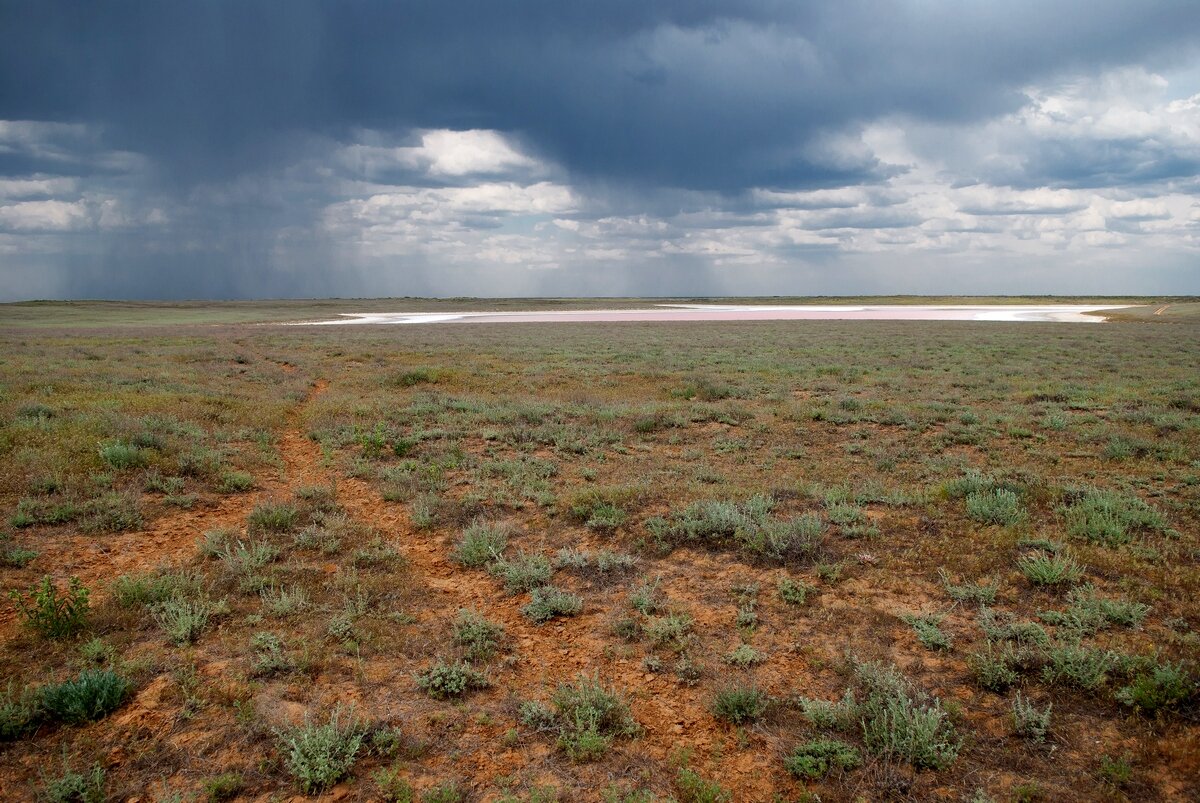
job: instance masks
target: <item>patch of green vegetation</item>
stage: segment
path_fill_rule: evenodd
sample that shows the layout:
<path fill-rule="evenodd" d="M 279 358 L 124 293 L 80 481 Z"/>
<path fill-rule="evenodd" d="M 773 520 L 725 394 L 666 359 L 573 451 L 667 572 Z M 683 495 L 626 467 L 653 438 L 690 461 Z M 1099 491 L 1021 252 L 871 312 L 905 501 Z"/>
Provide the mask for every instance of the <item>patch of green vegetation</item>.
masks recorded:
<path fill-rule="evenodd" d="M 61 638 L 71 636 L 85 628 L 90 610 L 88 589 L 84 587 L 78 577 L 73 576 L 69 579 L 66 589 L 60 591 L 47 574 L 38 586 L 25 593 L 10 590 L 9 597 L 16 607 L 23 624 L 47 638 Z"/>
<path fill-rule="evenodd" d="M 635 736 L 641 731 L 623 696 L 613 688 L 602 683 L 598 677 L 581 675 L 572 683 L 559 684 L 551 696 L 552 710 L 537 702 L 526 703 L 521 710 L 521 720 L 524 725 L 538 731 L 550 731 L 557 734 L 557 744 L 573 761 L 582 762 L 596 760 L 605 754 L 615 739 Z"/>
<path fill-rule="evenodd" d="M 919 641 L 928 648 L 938 650 L 949 650 L 952 646 L 953 638 L 941 630 L 940 625 L 945 616 L 935 614 L 927 614 L 925 615 L 905 615 L 900 618 L 912 626 L 917 635 Z"/>
<path fill-rule="evenodd" d="M 469 661 L 485 660 L 491 657 L 499 650 L 504 638 L 505 632 L 502 625 L 488 621 L 485 617 L 474 611 L 462 609 L 453 624 L 452 636 L 454 643 L 462 649 L 464 658 Z"/>
<path fill-rule="evenodd" d="M 1044 709 L 1040 709 L 1027 699 L 1018 691 L 1013 700 L 1011 712 L 1014 730 L 1018 735 L 1036 742 L 1043 742 L 1049 730 L 1052 710 L 1052 705 L 1048 703 Z"/>
<path fill-rule="evenodd" d="M 474 568 L 480 567 L 500 559 L 508 543 L 508 532 L 505 526 L 479 521 L 471 523 L 464 531 L 451 557 L 464 566 Z"/>
<path fill-rule="evenodd" d="M 552 586 L 543 586 L 532 590 L 530 602 L 521 608 L 522 613 L 536 623 L 540 624 L 548 621 L 558 616 L 575 616 L 583 610 L 583 601 L 577 594 Z"/>
<path fill-rule="evenodd" d="M 784 760 L 784 766 L 795 777 L 805 779 L 819 779 L 835 769 L 845 771 L 858 767 L 861 763 L 861 755 L 857 749 L 842 741 L 831 739 L 821 739 L 799 744 Z"/>
<path fill-rule="evenodd" d="M 132 683 L 121 675 L 107 669 L 85 669 L 74 679 L 42 687 L 39 693 L 41 709 L 48 718 L 70 724 L 79 724 L 100 719 L 118 708 L 126 699 L 132 689 Z"/>
<path fill-rule="evenodd" d="M 284 765 L 304 794 L 312 794 L 322 791 L 347 775 L 353 766 L 363 745 L 367 729 L 352 709 L 337 706 L 323 724 L 314 724 L 307 719 L 303 724 L 276 732 L 277 746 L 283 758 Z"/>
<path fill-rule="evenodd" d="M 1073 537 L 1108 546 L 1116 546 L 1130 542 L 1136 533 L 1166 530 L 1166 521 L 1161 513 L 1138 498 L 1099 488 L 1090 487 L 1068 493 L 1064 505 L 1058 509 L 1065 521 L 1067 532 Z"/>
<path fill-rule="evenodd" d="M 757 720 L 765 714 L 770 704 L 770 699 L 766 693 L 757 688 L 750 686 L 734 685 L 720 690 L 716 693 L 712 705 L 713 714 L 718 718 L 736 725 Z"/>
<path fill-rule="evenodd" d="M 485 688 L 490 684 L 486 675 L 465 663 L 449 663 L 441 660 L 432 667 L 416 675 L 417 685 L 431 697 L 435 699 L 445 699 L 463 696 L 470 691 Z"/>

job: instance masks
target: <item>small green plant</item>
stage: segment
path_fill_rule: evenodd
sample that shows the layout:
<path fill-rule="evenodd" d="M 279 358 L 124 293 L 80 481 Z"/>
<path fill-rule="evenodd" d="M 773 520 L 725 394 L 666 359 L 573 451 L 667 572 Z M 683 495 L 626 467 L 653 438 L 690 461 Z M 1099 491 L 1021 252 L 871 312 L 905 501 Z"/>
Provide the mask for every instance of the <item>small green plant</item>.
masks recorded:
<path fill-rule="evenodd" d="M 417 800 L 416 794 L 411 785 L 400 773 L 399 769 L 381 769 L 372 776 L 378 795 L 378 799 L 386 803 L 413 803 Z"/>
<path fill-rule="evenodd" d="M 34 728 L 41 713 L 40 699 L 38 694 L 26 688 L 16 691 L 11 680 L 0 696 L 0 742 L 12 741 L 20 738 L 28 733 Z"/>
<path fill-rule="evenodd" d="M 686 641 L 692 629 L 693 623 L 692 617 L 685 613 L 672 613 L 665 616 L 650 620 L 643 629 L 655 645 L 671 645 L 677 649 L 681 649 L 686 645 Z"/>
<path fill-rule="evenodd" d="M 103 803 L 107 800 L 106 785 L 106 773 L 101 765 L 97 764 L 86 774 L 77 772 L 65 766 L 63 773 L 55 778 L 43 779 L 43 787 L 39 799 L 51 803 Z"/>
<path fill-rule="evenodd" d="M 222 471 L 218 484 L 218 489 L 223 493 L 230 494 L 247 492 L 255 487 L 254 476 L 247 472 L 231 470 Z"/>
<path fill-rule="evenodd" d="M 202 784 L 202 790 L 206 798 L 213 803 L 234 799 L 245 787 L 245 782 L 241 775 L 235 772 L 227 772 L 205 780 Z"/>
<path fill-rule="evenodd" d="M 520 608 L 522 613 L 535 622 L 540 624 L 550 620 L 557 616 L 574 616 L 581 612 L 583 607 L 583 601 L 578 595 L 552 586 L 543 586 L 532 591 L 530 602 Z"/>
<path fill-rule="evenodd" d="M 1142 531 L 1160 531 L 1166 529 L 1167 523 L 1161 513 L 1136 497 L 1123 495 L 1112 491 L 1092 487 L 1072 492 L 1067 496 L 1067 504 L 1059 508 L 1058 512 L 1065 518 L 1067 533 L 1074 537 L 1108 546 L 1117 546 L 1131 541 L 1135 533 Z"/>
<path fill-rule="evenodd" d="M 592 508 L 585 524 L 589 528 L 603 532 L 611 532 L 624 524 L 628 517 L 624 510 L 612 503 L 600 503 Z"/>
<path fill-rule="evenodd" d="M 252 665 L 253 675 L 260 677 L 282 674 L 292 671 L 294 667 L 292 662 L 285 655 L 283 642 L 273 633 L 264 631 L 256 633 L 252 636 L 250 644 L 255 654 Z"/>
<path fill-rule="evenodd" d="M 787 604 L 797 606 L 804 605 L 811 594 L 815 593 L 815 587 L 803 581 L 796 581 L 785 576 L 780 578 L 777 583 L 777 588 L 780 599 Z"/>
<path fill-rule="evenodd" d="M 532 590 L 544 585 L 551 579 L 553 572 L 550 562 L 545 556 L 538 554 L 529 555 L 522 552 L 510 560 L 499 558 L 492 562 L 488 569 L 489 573 L 501 579 L 507 592 L 513 594 Z"/>
<path fill-rule="evenodd" d="M 1114 760 L 1106 755 L 1100 757 L 1100 775 L 1104 781 L 1118 787 L 1128 784 L 1133 778 L 1132 755 L 1128 753 Z"/>
<path fill-rule="evenodd" d="M 505 632 L 503 626 L 489 621 L 481 615 L 473 611 L 463 609 L 458 612 L 458 616 L 453 625 L 453 640 L 463 651 L 463 657 L 467 660 L 486 660 L 496 653 L 502 642 Z"/>
<path fill-rule="evenodd" d="M 853 769 L 861 764 L 861 756 L 857 749 L 842 741 L 830 739 L 820 739 L 798 745 L 784 760 L 785 769 L 798 778 L 805 779 L 818 779 L 835 769 L 846 771 Z"/>
<path fill-rule="evenodd" d="M 903 621 L 911 625 L 916 633 L 919 641 L 927 648 L 939 650 L 949 650 L 953 642 L 952 638 L 941 630 L 939 625 L 944 620 L 944 616 L 933 614 L 925 615 L 905 615 L 901 617 Z"/>
<path fill-rule="evenodd" d="M 679 798 L 680 803 L 730 803 L 733 799 L 732 793 L 720 786 L 717 782 L 706 780 L 693 770 L 684 767 L 679 769 L 678 773 L 675 779 L 675 785 Z"/>
<path fill-rule="evenodd" d="M 440 660 L 438 663 L 416 676 L 418 686 L 434 699 L 445 699 L 464 696 L 470 690 L 485 688 L 490 684 L 486 676 L 465 663 L 450 663 Z"/>
<path fill-rule="evenodd" d="M 118 441 L 101 445 L 99 452 L 101 459 L 114 469 L 122 470 L 144 466 L 147 462 L 143 450 L 129 443 Z"/>
<path fill-rule="evenodd" d="M 636 735 L 640 729 L 633 717 L 625 700 L 616 690 L 604 684 L 596 677 L 581 676 L 573 683 L 559 685 L 551 697 L 554 713 L 553 721 L 559 732 L 558 745 L 574 761 L 591 761 L 603 755 L 614 739 Z"/>
<path fill-rule="evenodd" d="M 310 794 L 322 791 L 349 773 L 362 746 L 367 729 L 358 719 L 353 709 L 344 708 L 339 705 L 332 712 L 324 724 L 313 724 L 306 718 L 303 725 L 276 732 L 278 748 L 283 755 L 284 764 L 303 793 Z"/>
<path fill-rule="evenodd" d="M 277 533 L 290 532 L 298 525 L 300 513 L 298 508 L 291 503 L 266 501 L 255 505 L 248 518 L 247 525 L 250 534 L 263 533 Z"/>
<path fill-rule="evenodd" d="M 100 719 L 113 711 L 123 703 L 132 689 L 132 683 L 117 673 L 106 669 L 85 669 L 75 679 L 45 686 L 40 691 L 40 706 L 49 718 L 71 724 L 79 724 Z"/>
<path fill-rule="evenodd" d="M 985 491 L 978 491 L 967 494 L 965 502 L 968 517 L 981 523 L 1008 526 L 1015 525 L 1023 520 L 1026 514 L 1017 494 L 1010 489 L 996 488 Z"/>
<path fill-rule="evenodd" d="M 664 605 L 664 596 L 660 591 L 661 578 L 657 577 L 653 580 L 647 579 L 634 588 L 630 593 L 629 601 L 631 608 L 647 616 L 658 613 Z"/>
<path fill-rule="evenodd" d="M 800 710 L 803 717 L 814 727 L 826 729 L 848 730 L 858 723 L 859 715 L 859 708 L 853 689 L 847 689 L 841 700 L 836 702 L 800 697 L 794 703 Z"/>
<path fill-rule="evenodd" d="M 985 689 L 996 692 L 1002 692 L 1017 682 L 1019 675 L 1014 666 L 1018 657 L 1007 644 L 999 650 L 989 641 L 983 651 L 974 653 L 968 657 L 968 665 L 980 686 Z"/>
<path fill-rule="evenodd" d="M 282 618 L 294 615 L 303 611 L 309 607 L 308 592 L 301 586 L 297 585 L 290 588 L 280 587 L 263 588 L 260 593 L 264 612 L 269 616 Z"/>
<path fill-rule="evenodd" d="M 845 567 L 844 561 L 822 561 L 813 564 L 813 572 L 822 580 L 831 584 L 837 583 L 842 578 Z"/>
<path fill-rule="evenodd" d="M 1108 672 L 1112 670 L 1116 663 L 1116 658 L 1113 653 L 1076 644 L 1067 644 L 1046 648 L 1044 655 L 1046 662 L 1041 673 L 1046 683 L 1071 685 L 1088 690 L 1096 689 L 1106 682 Z"/>
<path fill-rule="evenodd" d="M 939 575 L 946 593 L 955 601 L 967 603 L 974 603 L 982 605 L 994 605 L 998 588 L 998 584 L 972 584 L 968 583 L 960 584 L 955 584 L 949 574 L 944 569 L 939 569 Z"/>
<path fill-rule="evenodd" d="M 264 541 L 252 541 L 248 543 L 238 541 L 234 543 L 227 543 L 220 552 L 220 556 L 228 571 L 235 576 L 245 578 L 253 576 L 257 571 L 273 561 L 279 556 L 279 549 L 273 545 Z"/>
<path fill-rule="evenodd" d="M 73 635 L 86 627 L 89 610 L 89 592 L 78 578 L 72 575 L 65 590 L 60 592 L 47 574 L 38 585 L 25 594 L 15 591 L 9 591 L 9 598 L 13 601 L 24 624 L 47 638 L 60 638 Z"/>
<path fill-rule="evenodd" d="M 917 768 L 943 769 L 956 759 L 962 743 L 940 702 L 914 687 L 894 668 L 875 663 L 858 663 L 855 668 L 856 679 L 865 692 L 865 698 L 860 704 L 861 727 L 865 744 L 873 752 L 906 760 Z"/>
<path fill-rule="evenodd" d="M 155 605 L 175 597 L 191 597 L 199 594 L 204 578 L 199 572 L 188 570 L 179 570 L 135 575 L 122 575 L 116 578 L 110 590 L 115 601 L 123 608 Z"/>
<path fill-rule="evenodd" d="M 174 597 L 161 603 L 154 608 L 153 615 L 159 626 L 175 645 L 192 644 L 208 624 L 211 616 L 219 610 L 220 606 L 205 598 L 190 599 L 182 597 Z"/>
<path fill-rule="evenodd" d="M 713 712 L 716 717 L 736 725 L 757 720 L 765 714 L 769 704 L 769 697 L 757 688 L 745 686 L 731 686 L 717 692 L 712 705 Z"/>
<path fill-rule="evenodd" d="M 1021 556 L 1018 561 L 1018 567 L 1028 580 L 1035 585 L 1052 586 L 1076 583 L 1082 576 L 1085 569 L 1072 556 L 1064 554 L 1048 554 L 1041 551 Z"/>
<path fill-rule="evenodd" d="M 1044 627 L 1034 622 L 1020 621 L 1010 612 L 999 612 L 986 607 L 981 607 L 978 614 L 979 625 L 988 639 L 995 641 L 1012 641 L 1020 645 L 1045 645 L 1050 641 Z"/>
<path fill-rule="evenodd" d="M 476 568 L 500 559 L 508 543 L 508 529 L 498 524 L 476 521 L 469 525 L 463 532 L 459 542 L 452 554 L 453 559 L 467 567 Z"/>
<path fill-rule="evenodd" d="M 1043 742 L 1048 732 L 1051 718 L 1052 704 L 1047 704 L 1046 708 L 1040 710 L 1030 701 L 1017 692 L 1012 703 L 1012 719 L 1015 732 L 1019 735 L 1037 742 Z"/>
<path fill-rule="evenodd" d="M 422 803 L 462 803 L 465 799 L 464 794 L 459 787 L 458 783 L 452 779 L 441 783 L 427 790 L 422 797 Z"/>
<path fill-rule="evenodd" d="M 743 643 L 737 647 L 725 656 L 725 661 L 734 666 L 741 668 L 748 668 L 764 661 L 763 655 L 748 644 Z"/>
<path fill-rule="evenodd" d="M 1137 674 L 1130 684 L 1118 690 L 1115 698 L 1123 704 L 1137 709 L 1148 714 L 1154 714 L 1162 710 L 1175 707 L 1187 700 L 1195 690 L 1195 686 L 1182 662 L 1176 664 L 1164 663 L 1155 663 L 1148 669 Z"/>

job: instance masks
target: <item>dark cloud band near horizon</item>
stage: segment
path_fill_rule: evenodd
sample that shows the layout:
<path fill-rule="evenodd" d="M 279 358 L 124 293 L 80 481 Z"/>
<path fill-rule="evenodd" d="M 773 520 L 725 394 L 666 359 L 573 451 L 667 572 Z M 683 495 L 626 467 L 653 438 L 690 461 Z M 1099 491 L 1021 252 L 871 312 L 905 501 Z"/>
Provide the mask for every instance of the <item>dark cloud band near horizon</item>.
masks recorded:
<path fill-rule="evenodd" d="M 0 297 L 233 297 L 487 293 L 492 295 L 777 292 L 1200 292 L 1200 16 L 1193 2 L 854 2 L 477 2 L 6 2 L 0 2 Z"/>

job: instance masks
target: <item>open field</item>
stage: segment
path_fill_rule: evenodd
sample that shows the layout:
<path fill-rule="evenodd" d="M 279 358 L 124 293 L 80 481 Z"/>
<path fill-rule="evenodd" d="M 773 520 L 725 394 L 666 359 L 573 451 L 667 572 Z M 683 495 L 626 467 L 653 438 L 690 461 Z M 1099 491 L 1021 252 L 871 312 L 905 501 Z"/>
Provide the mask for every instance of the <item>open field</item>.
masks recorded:
<path fill-rule="evenodd" d="M 98 788 L 115 800 L 268 800 L 308 794 L 351 800 L 722 800 L 1175 801 L 1200 797 L 1200 316 L 1190 300 L 1140 299 L 1148 305 L 1101 326 L 1029 323 L 834 321 L 306 328 L 248 325 L 349 312 L 344 301 L 197 306 L 149 305 L 11 305 L 0 308 L 0 586 L 0 786 L 9 800 Z M 1019 303 L 1121 303 L 1129 299 L 1040 299 Z M 479 309 L 528 309 L 530 301 L 479 302 Z M 357 311 L 395 311 L 395 299 L 357 307 Z"/>

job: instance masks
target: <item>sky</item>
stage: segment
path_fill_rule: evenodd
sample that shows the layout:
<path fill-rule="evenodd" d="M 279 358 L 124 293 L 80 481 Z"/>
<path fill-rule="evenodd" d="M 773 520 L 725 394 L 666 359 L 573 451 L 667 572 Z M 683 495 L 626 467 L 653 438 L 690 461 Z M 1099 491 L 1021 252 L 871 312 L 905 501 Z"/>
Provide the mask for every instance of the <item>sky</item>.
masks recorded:
<path fill-rule="evenodd" d="M 0 298 L 245 298 L 423 296 L 630 296 L 912 294 L 1200 294 L 1200 4 L 1195 0 L 841 0 L 837 2 L 677 0 L 534 1 L 214 0 L 132 1 L 0 0 Z"/>

